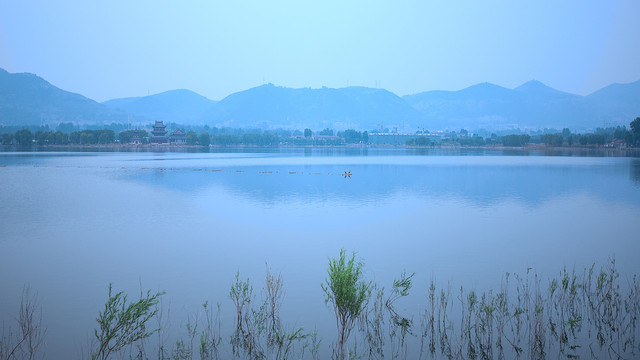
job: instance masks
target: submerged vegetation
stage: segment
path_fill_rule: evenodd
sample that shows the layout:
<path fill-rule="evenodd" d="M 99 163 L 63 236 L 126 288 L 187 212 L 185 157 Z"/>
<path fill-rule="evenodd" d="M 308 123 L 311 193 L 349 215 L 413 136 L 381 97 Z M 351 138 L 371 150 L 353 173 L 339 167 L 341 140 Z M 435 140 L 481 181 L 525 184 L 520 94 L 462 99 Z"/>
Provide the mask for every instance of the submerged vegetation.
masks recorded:
<path fill-rule="evenodd" d="M 414 275 L 403 271 L 388 290 L 364 278 L 364 263 L 342 250 L 337 258 L 329 260 L 328 277 L 321 286 L 328 306 L 337 319 L 337 341 L 323 346 L 317 332 L 283 323 L 280 316 L 284 295 L 284 284 L 281 276 L 267 268 L 260 298 L 256 298 L 250 279 L 243 280 L 238 272 L 227 295 L 235 310 L 235 324 L 225 336 L 221 322 L 221 304 L 213 308 L 206 301 L 199 312 L 189 315 L 182 334 L 170 342 L 168 310 L 163 308 L 161 292 L 141 292 L 139 301 L 129 301 L 126 293 L 109 290 L 107 302 L 97 318 L 97 326 L 85 358 L 100 359 L 228 359 L 315 359 L 331 357 L 335 359 L 420 359 L 437 358 L 460 359 L 484 359 L 607 358 L 620 359 L 637 358 L 640 354 L 640 277 L 624 278 L 618 272 L 613 258 L 606 267 L 598 269 L 594 265 L 580 272 L 564 269 L 558 275 L 544 282 L 531 268 L 522 275 L 505 273 L 500 288 L 482 291 L 457 288 L 450 282 L 441 288 L 433 278 L 426 289 L 419 314 L 405 314 L 398 305 L 413 289 Z M 37 297 L 25 287 L 16 328 L 3 324 L 0 340 L 0 360 L 42 358 L 46 330 L 42 325 Z"/>

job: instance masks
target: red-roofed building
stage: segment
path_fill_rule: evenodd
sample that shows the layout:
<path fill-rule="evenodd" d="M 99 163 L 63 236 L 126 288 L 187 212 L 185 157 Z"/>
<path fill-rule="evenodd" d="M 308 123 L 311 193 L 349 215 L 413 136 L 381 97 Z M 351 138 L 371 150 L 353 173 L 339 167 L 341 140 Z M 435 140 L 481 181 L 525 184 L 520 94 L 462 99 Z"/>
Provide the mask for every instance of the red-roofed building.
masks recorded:
<path fill-rule="evenodd" d="M 169 144 L 180 145 L 185 145 L 186 143 L 186 133 L 184 133 L 181 129 L 177 129 L 172 133 L 170 134 L 169 139 Z"/>

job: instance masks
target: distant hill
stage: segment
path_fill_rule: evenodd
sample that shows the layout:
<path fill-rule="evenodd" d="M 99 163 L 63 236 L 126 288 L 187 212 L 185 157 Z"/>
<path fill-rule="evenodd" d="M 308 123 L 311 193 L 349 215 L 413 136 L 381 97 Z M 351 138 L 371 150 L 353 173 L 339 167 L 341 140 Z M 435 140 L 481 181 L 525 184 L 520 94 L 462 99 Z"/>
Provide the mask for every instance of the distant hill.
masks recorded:
<path fill-rule="evenodd" d="M 10 73 L 0 68 L 0 124 L 7 126 L 41 125 L 45 124 L 54 125 L 63 122 L 72 122 L 76 124 L 97 124 L 117 122 L 123 123 L 127 121 L 127 115 L 109 108 L 81 95 L 62 90 L 52 85 L 43 79 L 33 74 L 27 73 Z"/>
<path fill-rule="evenodd" d="M 142 97 L 135 97 L 115 99 L 103 102 L 103 104 L 113 109 L 118 110 L 153 121 L 160 120 L 166 123 L 173 122 L 180 124 L 201 124 L 201 118 L 204 112 L 217 102 L 211 100 L 192 91 L 183 89 L 179 89 Z"/>
<path fill-rule="evenodd" d="M 586 97 L 590 104 L 590 109 L 595 117 L 604 121 L 611 119 L 626 122 L 627 127 L 630 121 L 629 117 L 631 116 L 631 120 L 640 116 L 640 81 L 626 84 L 613 84 L 603 88 L 591 94 Z"/>
<path fill-rule="evenodd" d="M 155 120 L 187 125 L 196 125 L 301 129 L 307 127 L 317 131 L 327 127 L 339 130 L 350 128 L 362 130 L 385 128 L 402 132 L 413 132 L 418 129 L 439 130 L 477 129 L 498 130 L 537 128 L 569 128 L 580 131 L 601 127 L 625 125 L 640 115 L 640 81 L 627 84 L 613 84 L 584 97 L 556 90 L 536 81 L 530 81 L 514 89 L 509 89 L 489 83 L 477 84 L 458 91 L 431 91 L 400 97 L 386 90 L 362 87 L 332 88 L 288 88 L 267 84 L 232 94 L 217 103 L 189 90 L 173 90 L 149 96 L 109 100 L 101 104 L 83 96 L 59 89 L 38 76 L 26 73 L 12 74 L 0 68 L 0 126 L 53 125 L 64 122 L 71 122 L 78 125 L 97 125 L 115 123 L 149 123 Z"/>
<path fill-rule="evenodd" d="M 229 95 L 209 109 L 202 117 L 203 122 L 218 126 L 241 127 L 261 126 L 268 125 L 272 127 L 295 128 L 308 127 L 314 129 L 332 128 L 337 129 L 355 128 L 362 129 L 380 128 L 380 124 L 390 125 L 395 124 L 421 124 L 424 116 L 401 98 L 386 90 L 361 87 L 351 87 L 336 89 L 323 87 L 319 89 L 304 88 L 294 89 L 267 84 Z"/>
<path fill-rule="evenodd" d="M 479 84 L 457 91 L 430 91 L 402 97 L 410 104 L 426 116 L 430 127 L 455 129 L 464 128 L 476 129 L 480 128 L 493 129 L 526 128 L 563 128 L 582 129 L 621 125 L 628 125 L 631 120 L 640 115 L 640 81 L 629 84 L 616 84 L 606 87 L 587 96 L 574 95 L 551 88 L 538 81 L 530 81 L 514 89 L 509 89 L 487 83 Z"/>

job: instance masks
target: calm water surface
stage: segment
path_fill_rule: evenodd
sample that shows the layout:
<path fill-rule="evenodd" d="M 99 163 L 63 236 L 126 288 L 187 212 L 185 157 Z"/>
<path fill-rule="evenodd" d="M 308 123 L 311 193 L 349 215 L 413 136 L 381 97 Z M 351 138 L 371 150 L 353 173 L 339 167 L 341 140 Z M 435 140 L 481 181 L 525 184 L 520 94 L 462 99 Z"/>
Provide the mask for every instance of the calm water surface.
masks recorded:
<path fill-rule="evenodd" d="M 412 295 L 401 304 L 404 310 L 416 314 L 426 306 L 427 283 L 432 279 L 482 290 L 497 287 L 504 271 L 523 273 L 531 266 L 543 277 L 555 276 L 564 266 L 581 270 L 593 263 L 604 265 L 612 255 L 623 277 L 640 273 L 638 223 L 640 216 L 640 158 L 556 156 L 498 152 L 459 152 L 395 150 L 292 149 L 274 152 L 174 153 L 0 153 L 0 317 L 9 323 L 17 313 L 22 289 L 26 283 L 38 292 L 43 308 L 43 322 L 48 326 L 46 353 L 49 358 L 77 358 L 91 335 L 97 315 L 106 300 L 108 284 L 136 295 L 141 287 L 166 291 L 162 305 L 172 310 L 172 328 L 178 333 L 188 314 L 197 311 L 205 300 L 222 305 L 223 324 L 233 325 L 233 305 L 226 295 L 236 273 L 251 279 L 258 297 L 267 265 L 283 276 L 286 293 L 283 306 L 284 322 L 319 330 L 325 347 L 335 338 L 331 311 L 325 306 L 320 283 L 325 279 L 328 257 L 335 257 L 341 248 L 356 251 L 365 263 L 367 278 L 388 287 L 403 269 L 417 274 Z M 353 173 L 349 179 L 341 175 L 346 171 Z"/>

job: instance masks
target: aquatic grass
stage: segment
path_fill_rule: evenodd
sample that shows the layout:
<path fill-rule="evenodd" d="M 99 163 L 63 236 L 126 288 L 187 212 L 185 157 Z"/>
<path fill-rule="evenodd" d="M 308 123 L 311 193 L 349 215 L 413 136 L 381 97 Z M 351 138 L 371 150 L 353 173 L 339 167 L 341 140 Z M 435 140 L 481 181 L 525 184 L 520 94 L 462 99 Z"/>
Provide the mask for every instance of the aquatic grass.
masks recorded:
<path fill-rule="evenodd" d="M 345 346 L 356 321 L 367 305 L 371 292 L 371 283 L 363 280 L 363 268 L 364 264 L 360 261 L 356 261 L 356 256 L 355 251 L 348 260 L 345 249 L 341 249 L 339 256 L 333 259 L 329 259 L 328 277 L 321 286 L 325 296 L 325 303 L 332 306 L 336 319 L 336 323 L 338 331 L 337 350 L 337 359 L 342 360 L 346 357 Z"/>
<path fill-rule="evenodd" d="M 432 358 L 502 359 L 507 358 L 544 359 L 548 357 L 575 358 L 587 357 L 634 358 L 640 353 L 638 346 L 638 316 L 640 308 L 640 281 L 636 275 L 622 284 L 613 258 L 608 265 L 597 272 L 594 265 L 586 269 L 582 277 L 574 270 L 563 269 L 558 276 L 550 279 L 546 288 L 542 286 L 542 278 L 531 269 L 527 270 L 525 276 L 506 273 L 498 293 L 490 290 L 478 294 L 475 290 L 466 291 L 461 286 L 458 298 L 459 328 L 453 328 L 453 322 L 443 323 L 448 313 L 447 306 L 455 304 L 447 300 L 450 284 L 446 288 L 436 289 L 435 280 L 431 280 L 421 324 L 420 358 L 423 358 L 425 341 L 429 343 L 429 353 Z M 439 347 L 433 346 L 433 338 L 438 339 Z M 440 293 L 439 302 L 434 300 L 436 292 Z M 435 312 L 437 325 L 432 325 Z"/>
<path fill-rule="evenodd" d="M 98 358 L 161 359 L 317 359 L 331 355 L 335 359 L 406 359 L 410 358 L 485 359 L 603 358 L 624 359 L 636 358 L 640 355 L 638 317 L 640 310 L 640 280 L 636 274 L 626 278 L 619 273 L 612 258 L 609 263 L 598 269 L 594 264 L 581 272 L 565 268 L 548 279 L 544 279 L 529 267 L 523 274 L 505 273 L 498 289 L 478 289 L 458 287 L 453 296 L 454 284 L 450 281 L 440 287 L 433 277 L 428 284 L 418 317 L 420 324 L 417 330 L 412 314 L 400 310 L 402 301 L 414 288 L 414 275 L 403 271 L 388 288 L 370 282 L 361 303 L 362 307 L 353 321 L 357 331 L 345 338 L 343 351 L 337 343 L 321 348 L 322 340 L 317 331 L 307 332 L 301 327 L 283 324 L 280 316 L 285 292 L 283 277 L 267 268 L 260 295 L 256 296 L 252 282 L 237 273 L 229 291 L 229 305 L 233 304 L 235 324 L 225 329 L 221 322 L 222 305 L 211 306 L 207 301 L 193 313 L 187 314 L 185 324 L 171 330 L 170 307 L 163 307 L 161 292 L 141 292 L 139 301 L 130 301 L 124 292 L 113 293 L 111 285 L 105 308 L 98 316 L 91 353 L 84 357 Z M 31 292 L 24 293 L 15 331 L 3 326 L 0 338 L 0 359 L 32 359 L 41 356 L 45 331 L 40 320 L 39 306 Z M 157 340 L 150 341 L 151 335 L 157 335 Z M 344 266 L 349 263 L 345 255 Z"/>
<path fill-rule="evenodd" d="M 215 317 L 207 300 L 203 305 L 203 307 L 205 314 L 205 319 L 206 323 L 200 337 L 200 342 L 199 351 L 201 360 L 207 360 L 218 359 L 220 355 L 220 348 L 222 340 L 221 331 L 221 326 L 220 313 L 221 307 L 219 303 L 216 304 L 216 312 Z"/>
<path fill-rule="evenodd" d="M 248 279 L 244 281 L 240 280 L 238 273 L 230 291 L 229 296 L 235 305 L 236 311 L 236 328 L 230 339 L 233 355 L 237 358 L 256 359 L 285 359 L 295 352 L 297 356 L 303 354 L 309 345 L 307 339 L 312 337 L 312 354 L 317 354 L 319 343 L 316 333 L 306 333 L 302 327 L 294 327 L 289 329 L 280 322 L 280 311 L 284 295 L 283 282 L 280 274 L 273 275 L 267 266 L 267 270 L 262 301 L 254 306 L 255 301 L 252 287 Z"/>
<path fill-rule="evenodd" d="M 111 283 L 108 292 L 108 299 L 105 304 L 104 311 L 100 312 L 97 320 L 99 328 L 94 330 L 97 347 L 93 353 L 91 358 L 105 360 L 109 358 L 112 353 L 116 353 L 125 348 L 149 337 L 159 330 L 157 329 L 149 330 L 147 324 L 157 313 L 156 305 L 158 304 L 159 298 L 165 293 L 159 292 L 152 294 L 149 290 L 144 297 L 142 292 L 140 298 L 137 302 L 128 302 L 128 295 L 123 291 L 113 294 Z"/>
<path fill-rule="evenodd" d="M 361 357 L 371 359 L 381 359 L 388 358 L 385 354 L 388 349 L 389 358 L 399 358 L 406 359 L 408 352 L 408 337 L 413 335 L 413 319 L 400 313 L 395 303 L 402 298 L 408 296 L 413 284 L 414 273 L 408 275 L 404 270 L 398 279 L 394 279 L 390 292 L 385 296 L 385 288 L 377 284 L 372 284 L 372 290 L 371 294 L 375 294 L 373 301 L 370 299 L 366 302 L 365 307 L 358 319 L 358 328 L 361 339 L 366 345 L 366 352 L 358 355 L 357 346 L 357 337 L 354 343 L 354 348 L 350 351 L 351 356 Z M 387 340 L 390 342 L 387 347 Z"/>
<path fill-rule="evenodd" d="M 17 330 L 13 330 L 11 326 L 5 327 L 5 323 L 2 324 L 2 331 L 0 334 L 0 359 L 4 360 L 15 359 L 33 359 L 39 356 L 41 346 L 43 345 L 47 330 L 42 324 L 42 309 L 39 303 L 37 293 L 33 292 L 27 284 L 23 289 L 20 304 L 18 317 L 15 319 L 17 324 Z"/>

